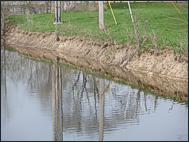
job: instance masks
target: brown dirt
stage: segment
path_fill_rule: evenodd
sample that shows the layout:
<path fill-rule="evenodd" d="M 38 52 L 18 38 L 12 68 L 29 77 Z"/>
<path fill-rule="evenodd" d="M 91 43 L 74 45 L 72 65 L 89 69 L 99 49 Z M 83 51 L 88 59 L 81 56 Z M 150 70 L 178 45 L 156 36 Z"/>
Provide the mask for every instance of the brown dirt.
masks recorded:
<path fill-rule="evenodd" d="M 91 70 L 99 72 L 103 74 L 107 74 L 115 80 L 121 80 L 126 82 L 132 85 L 139 86 L 142 88 L 148 88 L 156 94 L 169 97 L 178 99 L 182 101 L 186 101 L 188 93 L 188 71 L 187 73 L 188 65 L 188 60 L 183 58 L 178 58 L 172 50 L 166 49 L 161 51 L 157 54 L 154 53 L 153 50 L 143 53 L 134 55 L 132 59 L 126 64 L 131 54 L 134 52 L 135 48 L 128 45 L 117 45 L 109 43 L 101 44 L 93 41 L 87 40 L 82 39 L 74 37 L 58 37 L 61 39 L 58 41 L 55 40 L 55 34 L 53 33 L 24 32 L 15 27 L 10 27 L 6 29 L 5 39 L 6 46 L 13 48 L 22 53 L 28 54 L 36 58 L 44 58 L 49 59 L 55 61 L 58 56 L 61 63 L 67 63 Z"/>

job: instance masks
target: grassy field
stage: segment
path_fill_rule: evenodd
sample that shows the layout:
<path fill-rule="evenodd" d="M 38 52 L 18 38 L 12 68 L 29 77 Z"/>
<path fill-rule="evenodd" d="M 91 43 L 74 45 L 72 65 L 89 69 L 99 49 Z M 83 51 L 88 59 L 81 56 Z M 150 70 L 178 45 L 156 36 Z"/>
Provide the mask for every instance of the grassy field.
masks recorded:
<path fill-rule="evenodd" d="M 183 4 L 161 3 L 132 3 L 131 5 L 136 22 L 139 33 L 142 43 L 142 48 L 151 48 L 156 45 L 159 48 L 171 48 L 178 52 L 183 52 L 187 50 L 188 46 L 188 7 L 187 3 Z M 63 23 L 57 27 L 59 35 L 72 36 L 76 36 L 90 38 L 101 41 L 113 41 L 119 44 L 129 43 L 131 44 L 135 44 L 136 40 L 133 27 L 130 16 L 128 8 L 127 3 L 122 3 L 118 4 L 112 4 L 113 10 L 118 23 L 116 26 L 115 24 L 109 8 L 105 11 L 105 20 L 106 32 L 101 32 L 98 27 L 98 12 L 89 12 L 85 11 L 81 12 L 62 12 L 62 19 Z M 8 22 L 19 26 L 24 30 L 28 31 L 51 32 L 55 32 L 55 25 L 53 24 L 54 16 L 53 14 L 34 14 L 31 16 L 22 15 L 20 16 L 12 16 L 8 17 Z"/>

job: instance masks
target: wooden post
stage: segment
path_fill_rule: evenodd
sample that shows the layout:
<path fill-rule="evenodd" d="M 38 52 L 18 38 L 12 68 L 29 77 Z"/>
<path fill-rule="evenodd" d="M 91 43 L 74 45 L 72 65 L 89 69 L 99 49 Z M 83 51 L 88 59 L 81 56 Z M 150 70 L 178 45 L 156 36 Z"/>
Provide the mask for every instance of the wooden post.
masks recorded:
<path fill-rule="evenodd" d="M 57 21 L 57 1 L 55 1 L 55 6 L 54 4 L 55 8 L 55 16 L 54 23 L 58 22 Z"/>
<path fill-rule="evenodd" d="M 61 24 L 61 1 L 55 1 L 55 19 L 54 24 Z"/>
<path fill-rule="evenodd" d="M 55 28 L 55 33 L 56 37 L 55 35 L 56 41 L 59 41 L 58 32 L 57 28 L 57 24 L 61 24 L 61 2 L 59 1 L 55 1 L 55 22 L 54 20 Z"/>
<path fill-rule="evenodd" d="M 97 2 L 99 3 L 99 29 L 103 31 L 105 30 L 104 17 L 104 2 L 102 1 Z"/>
<path fill-rule="evenodd" d="M 61 1 L 58 1 L 58 22 L 61 23 Z"/>

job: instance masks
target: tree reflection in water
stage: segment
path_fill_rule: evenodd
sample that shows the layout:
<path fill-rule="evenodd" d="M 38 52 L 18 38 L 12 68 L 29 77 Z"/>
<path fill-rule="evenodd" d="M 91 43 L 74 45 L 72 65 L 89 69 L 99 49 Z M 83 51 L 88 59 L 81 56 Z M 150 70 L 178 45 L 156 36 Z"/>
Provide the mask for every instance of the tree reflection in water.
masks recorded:
<path fill-rule="evenodd" d="M 53 65 L 52 68 L 52 105 L 53 121 L 54 138 L 55 141 L 62 141 L 63 139 L 63 118 L 62 101 L 62 71 L 61 73 L 60 66 L 58 65 Z"/>
<path fill-rule="evenodd" d="M 34 61 L 30 59 L 25 58 L 21 56 L 16 53 L 8 52 L 7 61 L 6 68 L 7 66 L 7 73 L 15 82 L 21 80 L 28 84 L 28 88 L 32 95 L 38 95 L 42 109 L 46 113 L 51 113 L 48 108 L 52 106 L 53 122 L 54 140 L 63 140 L 63 131 L 66 132 L 70 130 L 74 130 L 83 134 L 90 135 L 98 133 L 99 140 L 103 140 L 104 131 L 109 130 L 116 127 L 119 123 L 127 123 L 131 125 L 139 123 L 139 115 L 146 112 L 151 113 L 156 110 L 158 98 L 158 97 L 146 94 L 142 90 L 138 90 L 130 87 L 130 86 L 118 84 L 112 81 L 96 77 L 92 75 L 79 70 L 69 68 L 65 66 L 56 65 L 52 65 Z"/>
<path fill-rule="evenodd" d="M 1 53 L 1 104 L 2 118 L 0 118 L 6 121 L 8 119 L 9 119 L 10 112 L 8 103 L 7 89 L 6 76 L 7 76 L 6 69 L 6 62 L 7 54 L 4 47 L 4 44 L 1 44 L 2 48 Z"/>

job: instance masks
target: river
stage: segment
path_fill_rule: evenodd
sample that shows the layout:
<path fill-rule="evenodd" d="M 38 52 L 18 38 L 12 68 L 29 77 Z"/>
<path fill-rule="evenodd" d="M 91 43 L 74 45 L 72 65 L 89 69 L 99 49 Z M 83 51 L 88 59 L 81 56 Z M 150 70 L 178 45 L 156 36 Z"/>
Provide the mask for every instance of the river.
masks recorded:
<path fill-rule="evenodd" d="M 184 103 L 179 103 L 175 101 L 157 96 L 149 92 L 132 87 L 125 84 L 120 84 L 110 80 L 64 65 L 55 65 L 30 59 L 23 56 L 16 52 L 6 51 L 5 66 L 2 58 L 1 63 L 1 141 L 10 140 L 20 141 L 23 140 L 42 140 L 53 141 L 51 140 L 82 141 L 88 140 L 92 141 L 121 140 L 125 141 L 132 140 L 168 140 L 173 141 L 188 140 L 188 104 Z"/>

